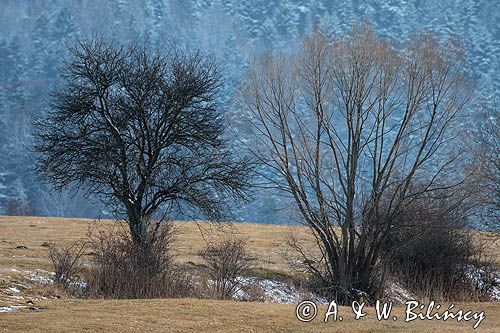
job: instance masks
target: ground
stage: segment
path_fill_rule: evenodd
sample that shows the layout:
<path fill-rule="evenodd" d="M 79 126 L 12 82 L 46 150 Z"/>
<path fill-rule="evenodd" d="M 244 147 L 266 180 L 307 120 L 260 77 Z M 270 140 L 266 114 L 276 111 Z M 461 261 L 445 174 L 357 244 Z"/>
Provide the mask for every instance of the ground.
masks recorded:
<path fill-rule="evenodd" d="M 64 219 L 33 217 L 0 217 L 0 309 L 15 306 L 18 310 L 0 314 L 0 331 L 43 331 L 55 332 L 78 331 L 112 331 L 121 332 L 132 331 L 203 332 L 403 332 L 437 331 L 442 332 L 473 331 L 474 321 L 445 321 L 416 320 L 409 323 L 404 322 L 404 306 L 397 306 L 393 312 L 399 319 L 379 322 L 375 319 L 374 308 L 368 308 L 366 317 L 356 321 L 350 308 L 340 307 L 339 312 L 345 320 L 334 322 L 323 323 L 326 306 L 320 306 L 316 319 L 305 324 L 295 318 L 295 304 L 282 304 L 184 299 L 154 300 L 90 300 L 74 299 L 64 295 L 57 299 L 43 296 L 43 289 L 33 290 L 26 288 L 28 282 L 39 279 L 52 269 L 47 258 L 47 243 L 54 242 L 59 244 L 86 237 L 86 232 L 93 221 L 81 219 Z M 242 223 L 229 227 L 233 233 L 248 239 L 250 252 L 258 259 L 257 266 L 266 274 L 282 274 L 290 271 L 285 257 L 284 237 L 290 232 L 294 232 L 304 241 L 312 246 L 312 240 L 302 228 L 260 224 Z M 177 261 L 187 266 L 199 263 L 196 253 L 205 245 L 200 231 L 200 227 L 205 237 L 218 237 L 217 227 L 186 222 L 177 224 L 179 232 L 176 243 Z M 455 309 L 459 308 L 485 312 L 485 318 L 479 327 L 478 332 L 496 332 L 500 326 L 500 303 L 471 303 L 455 305 Z M 495 261 L 500 263 L 499 242 L 490 247 Z M 492 234 L 477 234 L 483 240 L 493 241 Z M 99 222 L 106 227 L 113 225 L 111 221 Z"/>

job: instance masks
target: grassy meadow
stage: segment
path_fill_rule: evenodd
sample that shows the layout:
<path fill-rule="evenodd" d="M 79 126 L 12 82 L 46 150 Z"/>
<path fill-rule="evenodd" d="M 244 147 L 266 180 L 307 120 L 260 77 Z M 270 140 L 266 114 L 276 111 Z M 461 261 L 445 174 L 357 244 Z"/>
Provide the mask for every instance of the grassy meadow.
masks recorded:
<path fill-rule="evenodd" d="M 375 318 L 374 308 L 368 308 L 366 317 L 356 321 L 350 308 L 340 307 L 338 312 L 344 315 L 342 321 L 323 323 L 323 315 L 327 310 L 326 306 L 319 306 L 318 315 L 312 322 L 304 323 L 295 318 L 295 304 L 283 304 L 185 299 L 137 300 L 98 300 L 76 299 L 64 294 L 54 296 L 51 290 L 25 288 L 25 279 L 38 270 L 51 271 L 52 267 L 47 257 L 47 243 L 62 244 L 85 238 L 92 220 L 36 217 L 0 217 L 0 307 L 17 306 L 19 310 L 0 314 L 0 332 L 65 332 L 69 331 L 108 332 L 151 332 L 155 331 L 170 332 L 422 332 L 465 332 L 472 331 L 473 322 L 416 320 L 409 323 L 403 322 L 405 306 L 397 306 L 392 313 L 402 319 L 378 322 Z M 292 232 L 308 245 L 314 246 L 313 240 L 302 227 L 294 227 L 246 223 L 223 225 L 224 230 L 247 239 L 250 254 L 257 259 L 255 265 L 261 274 L 291 274 L 286 258 L 285 236 Z M 221 233 L 218 226 L 179 221 L 176 225 L 178 232 L 174 248 L 177 262 L 186 266 L 200 264 L 197 252 L 205 246 L 205 239 L 220 237 Z M 500 303 L 469 303 L 455 306 L 459 308 L 485 312 L 485 317 L 477 332 L 497 332 L 500 325 Z M 478 233 L 478 239 L 492 243 L 490 250 L 496 262 L 500 263 L 500 243 L 495 235 Z M 102 221 L 98 224 L 106 229 L 117 223 L 110 221 Z"/>

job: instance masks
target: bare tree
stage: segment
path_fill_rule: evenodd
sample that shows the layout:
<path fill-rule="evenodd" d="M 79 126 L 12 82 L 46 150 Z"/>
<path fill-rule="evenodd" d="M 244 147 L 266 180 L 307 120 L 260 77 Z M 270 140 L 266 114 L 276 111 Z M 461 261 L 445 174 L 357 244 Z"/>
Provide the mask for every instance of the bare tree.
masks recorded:
<path fill-rule="evenodd" d="M 154 239 L 157 228 L 149 228 L 150 221 L 161 222 L 174 212 L 185 212 L 185 208 L 194 209 L 210 219 L 221 219 L 225 214 L 229 199 L 244 199 L 250 165 L 246 159 L 239 159 L 224 136 L 225 124 L 217 99 L 222 83 L 220 74 L 213 60 L 198 53 L 181 52 L 172 45 L 164 54 L 161 49 L 153 51 L 146 45 L 140 46 L 136 43 L 123 45 L 96 38 L 79 42 L 77 46 L 71 49 L 72 57 L 61 73 L 64 85 L 54 93 L 52 107 L 44 118 L 37 121 L 38 131 L 36 147 L 39 173 L 59 189 L 73 185 L 99 197 L 121 217 L 126 218 L 134 244 L 139 247 L 147 243 L 146 239 Z"/>
<path fill-rule="evenodd" d="M 346 37 L 333 39 L 320 29 L 305 37 L 299 48 L 291 53 L 277 52 L 263 55 L 252 62 L 248 79 L 242 87 L 242 99 L 256 139 L 249 148 L 265 168 L 261 176 L 292 196 L 302 220 L 310 228 L 322 257 L 314 260 L 297 245 L 296 249 L 303 255 L 303 263 L 328 289 L 326 294 L 346 303 L 361 294 L 377 295 L 379 283 L 375 269 L 384 243 L 402 208 L 422 197 L 445 190 L 449 193 L 459 192 L 460 174 L 454 165 L 460 154 L 446 154 L 456 134 L 448 131 L 470 98 L 472 90 L 462 70 L 464 56 L 460 44 L 452 39 L 444 44 L 427 35 L 416 35 L 407 46 L 398 48 L 379 39 L 368 24 L 356 25 Z"/>
<path fill-rule="evenodd" d="M 500 231 L 500 124 L 499 120 L 500 110 L 498 103 L 494 102 L 489 105 L 486 102 L 480 115 L 480 125 L 473 134 L 472 155 L 472 159 L 469 166 L 473 179 L 474 184 L 477 188 L 477 199 L 482 220 L 487 227 L 493 230 Z"/>

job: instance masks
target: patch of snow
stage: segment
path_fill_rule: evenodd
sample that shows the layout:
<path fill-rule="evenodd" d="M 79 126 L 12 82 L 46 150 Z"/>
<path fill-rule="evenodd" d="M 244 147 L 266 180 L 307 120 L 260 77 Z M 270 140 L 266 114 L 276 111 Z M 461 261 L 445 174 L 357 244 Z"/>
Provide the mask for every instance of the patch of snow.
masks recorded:
<path fill-rule="evenodd" d="M 258 287 L 262 293 L 264 302 L 286 304 L 296 304 L 305 299 L 312 300 L 320 304 L 328 304 L 327 300 L 319 296 L 301 292 L 294 287 L 279 281 L 267 279 L 258 279 L 254 277 L 239 277 L 238 280 L 242 287 L 237 291 L 233 297 L 235 300 L 246 301 L 251 299 L 251 297 L 245 289 L 252 286 Z"/>
<path fill-rule="evenodd" d="M 72 282 L 70 283 L 70 287 L 74 288 L 75 289 L 85 289 L 89 286 L 88 285 L 86 282 L 82 281 L 78 282 Z"/>
<path fill-rule="evenodd" d="M 18 283 L 13 283 L 13 287 L 14 286 L 20 287 L 24 289 L 29 289 L 30 287 L 24 284 Z"/>
<path fill-rule="evenodd" d="M 29 274 L 25 277 L 31 281 L 43 284 L 53 284 L 53 281 L 54 282 L 52 277 L 55 276 L 55 272 L 51 272 L 41 269 L 36 269 L 35 272 L 29 271 L 25 272 Z"/>
<path fill-rule="evenodd" d="M 15 310 L 25 308 L 27 308 L 27 306 L 23 305 L 13 305 L 9 308 L 11 308 Z"/>
<path fill-rule="evenodd" d="M 467 272 L 467 276 L 476 287 L 480 289 L 487 289 L 487 295 L 490 301 L 500 301 L 500 273 L 499 271 L 487 273 L 483 268 L 472 265 L 470 265 Z M 399 282 L 392 280 L 386 281 L 384 296 L 391 301 L 397 304 L 402 304 L 409 300 L 416 299 L 418 298 L 405 288 Z"/>
<path fill-rule="evenodd" d="M 489 288 L 488 293 L 489 299 L 492 301 L 500 301 L 500 272 L 498 271 L 487 273 L 483 268 L 472 265 L 469 265 L 467 273 L 468 278 L 472 280 L 477 287 L 481 289 L 485 288 Z M 491 280 L 485 283 L 485 279 Z"/>
<path fill-rule="evenodd" d="M 15 311 L 17 310 L 11 307 L 0 307 L 0 313 L 6 313 Z"/>
<path fill-rule="evenodd" d="M 480 288 L 484 288 L 485 284 L 483 280 L 483 275 L 484 277 L 485 271 L 481 268 L 477 267 L 473 265 L 468 265 L 467 270 L 467 276 L 474 284 Z"/>
<path fill-rule="evenodd" d="M 353 293 L 359 298 L 363 298 L 368 299 L 370 298 L 369 294 L 364 291 L 361 291 L 363 290 L 353 288 L 352 290 L 352 294 Z"/>
<path fill-rule="evenodd" d="M 27 276 L 27 278 L 31 281 L 43 284 L 51 285 L 55 283 L 54 282 L 55 272 L 51 272 L 40 269 L 36 269 L 36 273 L 32 273 Z M 85 289 L 89 286 L 86 282 L 82 281 L 73 281 L 68 285 L 72 288 L 76 290 L 80 289 L 81 290 Z"/>
<path fill-rule="evenodd" d="M 24 299 L 24 297 L 23 296 L 15 295 L 11 295 L 13 296 L 8 296 L 9 298 L 14 299 Z"/>
<path fill-rule="evenodd" d="M 8 290 L 12 291 L 10 292 L 20 293 L 21 291 L 15 287 L 9 287 Z"/>

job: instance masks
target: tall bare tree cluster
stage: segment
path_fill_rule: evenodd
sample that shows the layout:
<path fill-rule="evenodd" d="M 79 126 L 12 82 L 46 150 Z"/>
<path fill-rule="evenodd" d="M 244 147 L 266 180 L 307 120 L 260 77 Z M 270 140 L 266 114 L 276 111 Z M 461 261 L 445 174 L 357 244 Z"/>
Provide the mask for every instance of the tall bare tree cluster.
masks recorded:
<path fill-rule="evenodd" d="M 316 240 L 320 255 L 314 258 L 297 243 L 293 243 L 308 270 L 327 287 L 325 293 L 345 302 L 358 298 L 361 293 L 375 296 L 380 289 L 377 267 L 382 248 L 402 211 L 413 203 L 434 197 L 449 201 L 449 211 L 460 204 L 462 177 L 456 163 L 460 154 L 449 149 L 457 134 L 448 131 L 471 97 L 472 90 L 462 69 L 464 57 L 460 43 L 450 39 L 443 43 L 428 35 L 415 35 L 410 42 L 402 46 L 396 46 L 379 38 L 368 24 L 355 25 L 348 35 L 333 39 L 324 30 L 316 29 L 292 52 L 272 52 L 258 57 L 252 62 L 249 75 L 241 90 L 243 103 L 255 138 L 249 148 L 265 167 L 261 176 L 293 197 L 302 222 L 309 227 Z"/>
<path fill-rule="evenodd" d="M 148 246 L 153 246 L 160 225 L 151 226 L 151 222 L 160 223 L 169 219 L 170 214 L 182 212 L 188 207 L 211 219 L 219 219 L 224 216 L 229 200 L 242 199 L 248 182 L 249 160 L 240 159 L 224 137 L 225 123 L 222 111 L 217 102 L 222 80 L 214 61 L 198 52 L 182 52 L 172 46 L 167 49 L 152 50 L 149 46 L 136 43 L 120 44 L 97 38 L 82 41 L 70 50 L 72 55 L 62 71 L 63 84 L 53 95 L 53 104 L 47 115 L 37 121 L 38 131 L 36 148 L 40 173 L 58 189 L 74 185 L 102 199 L 122 218 L 128 223 L 133 242 L 137 248 L 144 250 Z"/>

